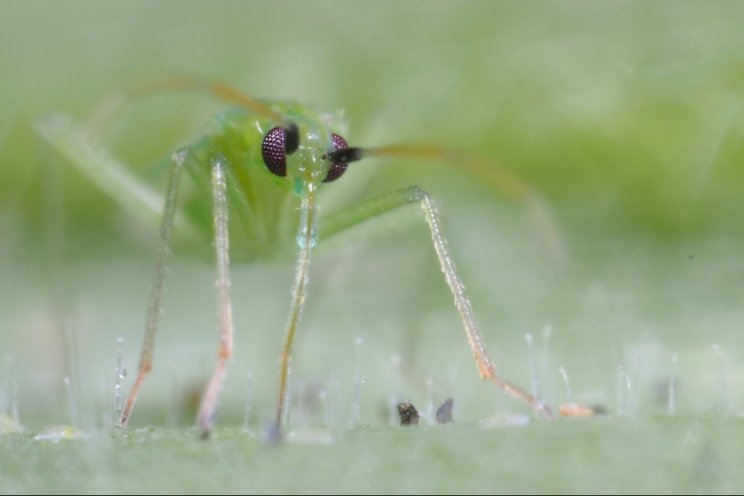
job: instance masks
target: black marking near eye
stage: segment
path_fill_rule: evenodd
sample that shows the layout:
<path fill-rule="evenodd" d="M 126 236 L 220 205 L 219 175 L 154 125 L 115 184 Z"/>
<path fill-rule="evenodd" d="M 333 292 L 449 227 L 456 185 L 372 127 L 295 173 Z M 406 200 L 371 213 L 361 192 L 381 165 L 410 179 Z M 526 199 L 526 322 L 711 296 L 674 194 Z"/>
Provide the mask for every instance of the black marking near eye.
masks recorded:
<path fill-rule="evenodd" d="M 297 126 L 294 122 L 291 122 L 289 126 L 285 130 L 285 136 L 284 149 L 286 154 L 289 155 L 293 154 L 298 148 L 300 139 L 299 134 L 299 130 Z"/>
<path fill-rule="evenodd" d="M 330 153 L 328 157 L 331 162 L 328 172 L 324 181 L 326 183 L 334 181 L 343 175 L 348 166 L 347 161 L 339 159 L 337 155 L 338 153 L 349 149 L 348 144 L 344 138 L 334 133 L 332 135 L 332 140 L 335 151 Z"/>
<path fill-rule="evenodd" d="M 286 141 L 286 130 L 281 127 L 274 127 L 268 131 L 263 140 L 261 149 L 263 160 L 267 168 L 275 175 L 281 177 L 286 177 L 287 172 L 286 167 Z"/>
<path fill-rule="evenodd" d="M 364 157 L 363 153 L 363 149 L 358 147 L 348 147 L 343 149 L 339 149 L 329 154 L 329 159 L 334 162 L 340 162 L 347 163 L 356 161 L 360 160 Z"/>

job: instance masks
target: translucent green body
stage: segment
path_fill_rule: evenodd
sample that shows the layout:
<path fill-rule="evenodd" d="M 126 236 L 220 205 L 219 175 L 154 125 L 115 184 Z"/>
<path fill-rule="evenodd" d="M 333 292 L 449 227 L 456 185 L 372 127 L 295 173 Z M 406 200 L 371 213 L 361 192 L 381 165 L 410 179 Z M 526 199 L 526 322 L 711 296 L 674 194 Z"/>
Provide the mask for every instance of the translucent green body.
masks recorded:
<path fill-rule="evenodd" d="M 287 177 L 279 177 L 270 172 L 264 164 L 261 153 L 261 145 L 266 132 L 277 124 L 239 108 L 230 109 L 216 116 L 204 135 L 194 143 L 186 145 L 188 152 L 184 168 L 192 180 L 188 186 L 184 184 L 179 202 L 181 206 L 179 215 L 184 215 L 187 223 L 195 228 L 200 246 L 208 248 L 212 237 L 212 201 L 209 187 L 211 164 L 217 158 L 225 158 L 228 195 L 231 256 L 234 261 L 247 261 L 292 256 L 297 251 L 296 238 L 300 198 L 311 188 L 318 188 L 326 176 L 329 165 L 324 155 L 333 149 L 331 134 L 338 128 L 330 115 L 320 113 L 294 102 L 270 102 L 271 106 L 290 118 L 300 128 L 300 147 L 296 153 L 287 156 Z"/>
<path fill-rule="evenodd" d="M 211 245 L 217 271 L 215 286 L 218 302 L 219 347 L 217 365 L 202 397 L 197 422 L 204 435 L 208 435 L 217 412 L 217 403 L 228 361 L 232 355 L 234 330 L 230 289 L 230 258 L 233 262 L 280 258 L 295 253 L 297 261 L 280 361 L 279 392 L 272 438 L 279 439 L 289 417 L 287 397 L 290 359 L 307 292 L 311 250 L 318 239 L 317 191 L 327 178 L 334 149 L 333 133 L 342 134 L 345 126 L 333 117 L 292 102 L 259 102 L 226 85 L 191 79 L 166 80 L 165 87 L 182 86 L 209 91 L 220 99 L 242 104 L 217 115 L 201 136 L 174 153 L 165 195 L 154 192 L 89 136 L 96 131 L 75 126 L 67 116 L 51 116 L 37 125 L 42 135 L 76 164 L 89 178 L 129 211 L 161 214 L 160 242 L 151 289 L 138 374 L 119 420 L 119 427 L 125 427 L 144 379 L 152 369 L 155 335 L 159 320 L 173 232 L 181 232 L 204 253 Z M 481 379 L 490 380 L 505 392 L 551 418 L 550 407 L 531 394 L 497 375 L 448 247 L 437 211 L 430 196 L 416 185 L 366 199 L 322 219 L 324 237 L 408 205 L 418 204 L 431 234 L 432 246 L 459 314 Z M 356 155 L 336 155 L 336 160 L 355 161 L 367 156 L 447 160 L 488 177 L 516 199 L 530 199 L 530 189 L 490 164 L 455 151 L 433 146 L 394 146 L 349 150 Z M 285 141 L 272 149 L 271 171 L 262 158 L 262 144 L 269 130 L 280 125 L 284 130 Z M 182 176 L 190 176 L 192 180 L 181 185 Z M 95 129 L 95 117 L 87 125 Z"/>

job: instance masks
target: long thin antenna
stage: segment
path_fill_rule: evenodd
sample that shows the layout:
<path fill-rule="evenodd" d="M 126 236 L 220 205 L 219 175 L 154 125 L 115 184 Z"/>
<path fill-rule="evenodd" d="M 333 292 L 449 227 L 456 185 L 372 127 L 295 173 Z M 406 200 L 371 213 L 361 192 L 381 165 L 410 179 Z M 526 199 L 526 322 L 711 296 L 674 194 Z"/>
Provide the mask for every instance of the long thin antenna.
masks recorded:
<path fill-rule="evenodd" d="M 468 171 L 483 182 L 507 197 L 510 201 L 524 206 L 532 224 L 536 226 L 540 238 L 541 246 L 545 247 L 548 254 L 556 263 L 563 264 L 568 259 L 565 244 L 547 202 L 525 181 L 497 163 L 462 151 L 438 146 L 395 144 L 394 145 L 364 148 L 360 147 L 350 147 L 333 152 L 329 154 L 332 161 L 346 163 L 357 161 L 367 157 L 390 158 L 420 159 L 451 164 Z"/>
<path fill-rule="evenodd" d="M 499 189 L 510 198 L 516 201 L 520 201 L 532 195 L 533 191 L 524 181 L 492 162 L 460 151 L 436 146 L 424 145 L 391 145 L 385 146 L 360 149 L 360 157 L 387 157 L 431 159 L 457 164 L 477 176 L 483 178 Z"/>
<path fill-rule="evenodd" d="M 129 100 L 141 98 L 148 95 L 165 92 L 184 91 L 207 94 L 218 100 L 238 106 L 284 126 L 287 130 L 293 125 L 285 116 L 268 105 L 225 83 L 217 80 L 184 74 L 172 74 L 115 92 L 102 99 L 90 116 L 86 124 L 86 128 L 89 133 L 102 128 L 123 106 Z"/>

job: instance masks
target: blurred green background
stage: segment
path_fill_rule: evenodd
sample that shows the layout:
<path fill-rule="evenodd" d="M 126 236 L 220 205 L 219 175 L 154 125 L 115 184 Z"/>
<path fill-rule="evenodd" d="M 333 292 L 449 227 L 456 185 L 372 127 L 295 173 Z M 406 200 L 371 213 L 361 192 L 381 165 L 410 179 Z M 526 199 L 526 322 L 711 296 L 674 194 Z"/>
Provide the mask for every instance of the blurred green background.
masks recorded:
<path fill-rule="evenodd" d="M 84 120 L 101 98 L 120 88 L 175 71 L 221 79 L 257 97 L 288 98 L 346 114 L 351 144 L 432 143 L 467 150 L 495 161 L 530 182 L 547 200 L 564 245 L 562 258 L 545 241 L 544 232 L 525 211 L 463 171 L 441 165 L 397 162 L 366 164 L 327 188 L 324 207 L 330 210 L 369 194 L 412 184 L 424 186 L 438 203 L 448 239 L 499 371 L 525 387 L 531 383 L 525 332 L 535 336 L 538 369 L 545 398 L 556 406 L 567 399 L 557 367 L 566 366 L 577 400 L 645 418 L 666 413 L 669 380 L 676 378 L 678 413 L 701 416 L 703 424 L 741 411 L 744 250 L 741 207 L 744 190 L 743 3 L 717 2 L 29 2 L 4 0 L 0 7 L 0 336 L 4 384 L 2 407 L 9 410 L 15 381 L 22 421 L 30 432 L 52 423 L 70 423 L 62 377 L 71 376 L 80 427 L 95 431 L 110 422 L 117 336 L 124 336 L 124 361 L 131 374 L 135 370 L 156 246 L 156 224 L 128 216 L 34 132 L 33 122 L 49 113 L 65 113 Z M 296 388 L 326 388 L 338 426 L 349 418 L 356 338 L 363 337 L 362 422 L 403 443 L 384 429 L 390 395 L 404 396 L 425 408 L 429 378 L 436 402 L 453 395 L 458 421 L 475 423 L 496 413 L 522 408 L 479 380 L 419 212 L 414 207 L 319 246 L 311 277 L 310 295 L 293 364 Z M 211 369 L 216 346 L 212 269 L 208 262 L 176 250 L 152 377 L 146 384 L 132 421 L 133 427 L 191 425 L 190 401 Z M 236 353 L 224 391 L 220 425 L 241 426 L 249 372 L 253 377 L 253 426 L 270 419 L 276 386 L 278 354 L 292 275 L 292 262 L 234 267 Z M 153 188 L 164 189 L 170 153 L 196 136 L 223 105 L 201 96 L 174 94 L 133 101 L 101 136 L 106 146 Z M 601 490 L 603 464 L 584 482 L 550 486 L 554 472 L 527 456 L 518 467 L 545 467 L 543 490 Z M 630 489 L 694 491 L 698 486 L 662 477 L 643 482 L 609 477 Z M 639 437 L 663 444 L 689 434 L 683 424 L 649 424 Z M 731 470 L 715 471 L 707 490 L 736 490 Z M 633 437 L 601 423 L 598 428 L 627 450 Z M 620 367 L 632 383 L 629 405 L 617 398 Z M 436 433 L 437 453 L 473 432 L 452 431 L 451 438 Z M 576 456 L 591 459 L 606 447 L 589 439 Z M 565 442 L 560 425 L 554 437 L 541 425 L 531 439 Z M 707 451 L 690 453 L 690 467 L 708 463 Z M 456 479 L 441 487 L 489 491 L 493 486 L 459 485 Z M 358 487 L 392 488 L 362 483 L 380 478 L 363 471 Z M 726 429 L 711 434 L 713 441 L 733 436 Z M 355 443 L 338 443 L 340 451 L 360 449 Z M 725 465 L 732 450 L 710 462 Z M 525 487 L 512 478 L 502 489 Z M 527 441 L 516 438 L 507 447 L 518 449 Z M 31 488 L 18 476 L 15 489 Z M 409 481 L 409 490 L 431 487 Z"/>

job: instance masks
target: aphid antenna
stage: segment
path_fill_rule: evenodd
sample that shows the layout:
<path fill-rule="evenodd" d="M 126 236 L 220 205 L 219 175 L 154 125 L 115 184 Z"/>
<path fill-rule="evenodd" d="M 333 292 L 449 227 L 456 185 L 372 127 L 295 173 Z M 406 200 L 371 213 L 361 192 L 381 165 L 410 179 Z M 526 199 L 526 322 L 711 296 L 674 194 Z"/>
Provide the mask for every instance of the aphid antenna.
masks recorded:
<path fill-rule="evenodd" d="M 668 386 L 667 407 L 667 414 L 670 416 L 674 416 L 676 413 L 676 390 L 678 359 L 677 353 L 673 353 L 671 357 L 671 369 L 670 378 Z"/>
<path fill-rule="evenodd" d="M 731 411 L 731 400 L 727 376 L 727 372 L 725 355 L 720 345 L 715 342 L 712 346 L 713 352 L 715 353 L 719 366 L 719 372 L 720 412 L 725 415 L 729 414 Z"/>
<path fill-rule="evenodd" d="M 541 239 L 541 245 L 546 247 L 548 255 L 558 265 L 564 265 L 568 258 L 563 240 L 549 207 L 545 201 L 532 187 L 500 165 L 493 162 L 457 149 L 428 145 L 393 144 L 379 147 L 349 147 L 329 153 L 329 157 L 333 162 L 351 163 L 368 157 L 389 158 L 420 159 L 451 164 L 468 171 L 501 193 L 513 203 L 524 205 L 532 223 L 536 226 Z"/>
<path fill-rule="evenodd" d="M 210 95 L 217 100 L 235 105 L 279 123 L 289 130 L 292 136 L 298 136 L 295 125 L 295 132 L 290 131 L 294 124 L 286 119 L 283 115 L 264 103 L 249 96 L 243 92 L 223 82 L 190 74 L 171 74 L 162 77 L 154 78 L 141 84 L 131 86 L 110 94 L 102 100 L 91 113 L 86 123 L 85 128 L 87 134 L 92 135 L 99 133 L 106 123 L 111 122 L 115 115 L 120 112 L 123 106 L 130 101 L 154 94 L 178 91 L 183 91 Z"/>
<path fill-rule="evenodd" d="M 349 422 L 349 426 L 352 428 L 359 424 L 361 413 L 361 388 L 364 381 L 361 370 L 361 355 L 364 341 L 362 337 L 358 337 L 355 342 L 355 368 L 353 381 L 351 413 Z"/>
<path fill-rule="evenodd" d="M 244 409 L 243 427 L 243 431 L 247 432 L 250 431 L 250 424 L 252 412 L 253 404 L 253 375 L 252 371 L 248 371 L 246 378 L 246 399 Z"/>

